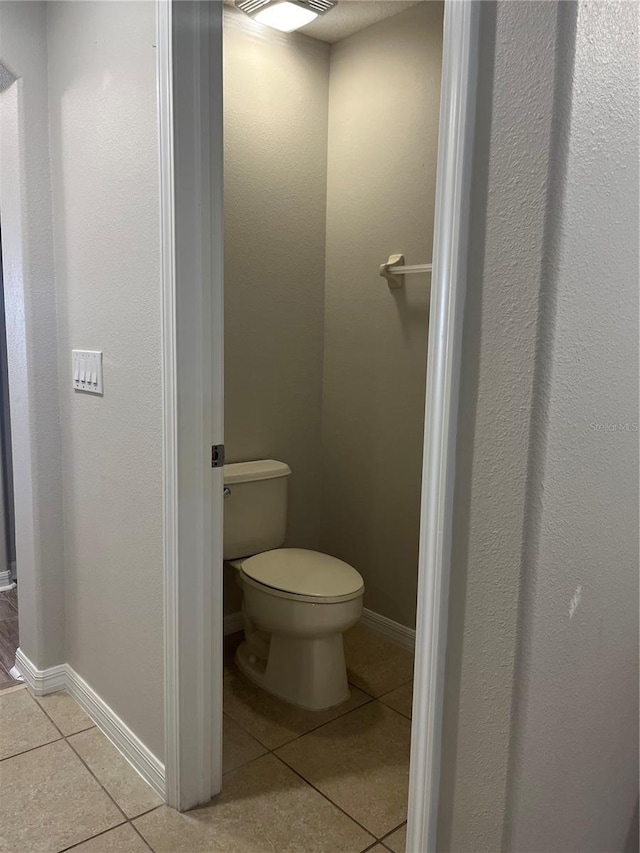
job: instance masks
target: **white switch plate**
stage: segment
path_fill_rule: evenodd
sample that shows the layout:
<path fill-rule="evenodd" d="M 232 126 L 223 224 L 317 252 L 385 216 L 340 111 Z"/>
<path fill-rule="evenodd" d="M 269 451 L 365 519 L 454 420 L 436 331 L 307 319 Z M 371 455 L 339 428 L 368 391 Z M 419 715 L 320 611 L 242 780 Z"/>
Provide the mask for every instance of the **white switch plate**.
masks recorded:
<path fill-rule="evenodd" d="M 102 357 L 102 351 L 92 351 L 72 350 L 72 373 L 73 389 L 96 394 L 103 394 Z"/>

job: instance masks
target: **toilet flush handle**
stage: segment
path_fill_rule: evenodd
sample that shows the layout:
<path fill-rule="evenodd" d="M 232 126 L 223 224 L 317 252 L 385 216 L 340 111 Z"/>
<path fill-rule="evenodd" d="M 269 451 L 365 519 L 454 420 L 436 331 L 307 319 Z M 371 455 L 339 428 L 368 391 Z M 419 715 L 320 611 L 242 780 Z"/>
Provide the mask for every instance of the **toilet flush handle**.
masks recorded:
<path fill-rule="evenodd" d="M 231 490 L 229 487 L 225 486 L 223 490 L 223 497 L 225 498 L 231 495 Z"/>

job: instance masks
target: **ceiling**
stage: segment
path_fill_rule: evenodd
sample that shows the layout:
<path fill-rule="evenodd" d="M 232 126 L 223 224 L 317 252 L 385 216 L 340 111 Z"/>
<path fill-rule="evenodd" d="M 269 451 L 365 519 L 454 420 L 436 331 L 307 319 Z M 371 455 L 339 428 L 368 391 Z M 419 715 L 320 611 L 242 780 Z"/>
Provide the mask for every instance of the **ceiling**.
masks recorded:
<path fill-rule="evenodd" d="M 410 7 L 414 6 L 420 0 L 341 0 L 334 8 L 298 31 L 304 34 L 327 43 L 334 43 L 377 22 L 401 12 Z"/>
<path fill-rule="evenodd" d="M 315 39 L 328 43 L 334 43 L 379 21 L 397 14 L 414 5 L 422 0 L 338 0 L 337 5 L 325 14 L 318 17 L 311 23 L 297 31 Z M 224 0 L 226 6 L 234 6 L 233 0 Z"/>

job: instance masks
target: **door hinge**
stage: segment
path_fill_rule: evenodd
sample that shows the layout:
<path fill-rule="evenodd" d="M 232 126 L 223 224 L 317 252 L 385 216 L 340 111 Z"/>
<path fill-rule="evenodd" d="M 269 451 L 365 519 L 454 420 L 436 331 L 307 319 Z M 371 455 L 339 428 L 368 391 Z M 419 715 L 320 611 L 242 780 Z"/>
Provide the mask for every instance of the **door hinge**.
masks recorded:
<path fill-rule="evenodd" d="M 211 464 L 212 468 L 218 468 L 224 466 L 225 456 L 225 448 L 223 444 L 218 445 L 213 445 L 211 455 Z"/>

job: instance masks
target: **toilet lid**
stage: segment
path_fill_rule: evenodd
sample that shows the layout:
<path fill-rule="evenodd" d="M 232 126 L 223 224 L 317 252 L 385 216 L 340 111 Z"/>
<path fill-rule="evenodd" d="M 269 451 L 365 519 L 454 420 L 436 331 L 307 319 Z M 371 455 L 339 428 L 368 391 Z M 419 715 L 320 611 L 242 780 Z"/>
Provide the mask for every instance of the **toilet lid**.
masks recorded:
<path fill-rule="evenodd" d="M 363 587 L 363 580 L 360 574 L 350 565 L 338 559 L 319 552 L 302 549 L 272 549 L 251 557 L 242 562 L 242 572 L 256 582 L 286 592 L 310 597 L 327 598 L 351 595 L 360 591 Z"/>

